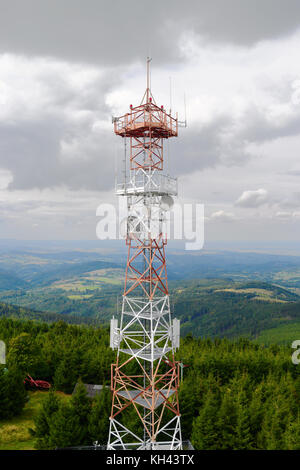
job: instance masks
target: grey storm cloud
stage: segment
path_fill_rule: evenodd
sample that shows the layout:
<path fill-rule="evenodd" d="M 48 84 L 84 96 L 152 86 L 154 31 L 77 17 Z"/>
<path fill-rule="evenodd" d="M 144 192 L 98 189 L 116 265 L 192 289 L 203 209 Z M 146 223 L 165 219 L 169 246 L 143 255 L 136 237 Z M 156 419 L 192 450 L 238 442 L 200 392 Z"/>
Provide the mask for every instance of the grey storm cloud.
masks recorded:
<path fill-rule="evenodd" d="M 62 159 L 60 151 L 59 142 L 64 138 L 64 134 L 68 132 L 67 123 L 53 117 L 46 120 L 33 121 L 19 125 L 5 126 L 0 126 L 0 134 L 1 166 L 11 171 L 13 175 L 13 181 L 9 184 L 9 189 L 25 189 L 54 187 L 64 185 L 72 189 L 79 189 L 83 188 L 92 189 L 109 189 L 113 183 L 114 162 L 111 153 L 111 137 L 101 132 L 94 136 L 88 132 L 88 138 L 79 144 L 80 159 L 75 153 Z M 76 138 L 80 138 L 85 130 L 81 129 Z"/>
<path fill-rule="evenodd" d="M 33 0 L 0 0 L 0 52 L 14 52 L 23 54 L 58 57 L 71 60 L 104 64 L 144 59 L 149 54 L 153 56 L 157 62 L 179 58 L 177 43 L 181 34 L 188 31 L 214 42 L 225 42 L 250 45 L 261 40 L 291 33 L 300 25 L 300 4 L 299 0 L 221 0 L 190 0 L 186 2 L 179 0 L 153 0 L 149 2 L 138 0 L 125 1 L 121 0 L 53 0 L 49 1 Z"/>
<path fill-rule="evenodd" d="M 24 93 L 29 95 L 25 103 L 16 101 L 12 117 L 0 121 L 0 158 L 1 168 L 10 171 L 13 177 L 7 188 L 11 190 L 26 190 L 36 188 L 40 189 L 63 186 L 73 189 L 107 189 L 112 187 L 113 183 L 114 164 L 113 155 L 113 134 L 100 127 L 92 127 L 99 122 L 104 122 L 110 118 L 110 109 L 105 103 L 105 95 L 116 83 L 113 71 L 105 71 L 101 77 L 90 80 L 89 84 L 78 92 L 63 77 L 62 70 L 56 71 L 46 65 L 36 81 L 30 81 L 24 85 Z M 30 87 L 38 87 L 42 85 L 44 91 L 40 93 L 47 104 L 44 108 L 37 97 L 36 103 L 30 103 Z M 79 113 L 79 120 L 75 119 Z"/>
<path fill-rule="evenodd" d="M 262 112 L 257 106 L 251 105 L 248 109 L 242 124 L 241 125 L 238 134 L 241 140 L 244 140 L 248 142 L 263 142 L 270 141 L 277 138 L 295 136 L 299 134 L 300 122 L 300 116 L 299 109 L 292 113 L 285 119 L 281 119 L 275 118 L 271 119 L 266 116 L 266 113 Z"/>
<path fill-rule="evenodd" d="M 111 115 L 110 109 L 103 101 L 103 95 L 108 88 L 97 82 L 98 88 L 94 86 L 88 90 L 86 96 L 76 96 L 66 87 L 53 94 L 52 109 L 39 113 L 36 117 L 24 120 L 20 118 L 7 123 L 2 122 L 0 126 L 0 144 L 1 168 L 8 170 L 12 173 L 13 179 L 9 184 L 9 190 L 65 186 L 71 189 L 107 190 L 112 188 L 114 180 L 116 140 L 111 129 L 100 129 L 94 132 L 92 128 L 95 121 L 95 115 L 108 123 Z M 267 123 L 264 116 L 252 107 L 248 112 L 247 123 L 236 130 L 236 119 L 228 112 L 215 117 L 211 122 L 201 125 L 196 122 L 186 129 L 181 129 L 179 141 L 174 144 L 165 143 L 165 153 L 169 160 L 168 164 L 172 174 L 179 176 L 219 165 L 245 165 L 252 155 L 246 150 L 246 143 L 275 138 L 279 135 L 289 135 L 297 132 L 297 124 L 300 120 L 298 114 L 284 126 L 280 128 L 274 123 Z M 64 115 L 64 106 L 72 108 L 72 112 L 79 110 L 95 111 L 89 120 L 77 123 Z M 118 141 L 117 159 L 120 171 L 123 154 L 122 142 Z M 233 128 L 232 137 L 224 140 L 224 135 L 229 134 Z M 63 154 L 62 145 L 69 150 Z"/>
<path fill-rule="evenodd" d="M 236 134 L 234 139 L 224 142 L 222 138 L 224 133 L 233 126 L 234 120 L 229 114 L 223 114 L 220 116 L 216 116 L 212 122 L 202 125 L 193 125 L 191 129 L 182 129 L 180 133 L 180 140 L 170 149 L 174 150 L 174 154 L 171 153 L 172 165 L 172 169 L 176 175 L 192 173 L 192 172 L 215 166 L 221 163 L 226 165 L 239 164 L 240 162 L 245 163 L 249 157 L 243 145 Z"/>
<path fill-rule="evenodd" d="M 91 122 L 81 123 L 77 125 L 71 122 L 58 112 L 26 121 L 18 121 L 8 124 L 2 123 L 0 127 L 0 143 L 1 167 L 12 172 L 13 179 L 9 185 L 9 190 L 38 188 L 40 189 L 66 185 L 69 189 L 77 189 L 104 190 L 112 188 L 114 181 L 114 175 L 115 167 L 114 154 L 116 142 L 112 131 L 101 130 L 92 133 Z M 249 157 L 238 138 L 227 143 L 222 143 L 222 134 L 231 121 L 229 116 L 223 116 L 208 125 L 181 130 L 181 138 L 174 146 L 171 142 L 168 152 L 168 143 L 165 143 L 171 173 L 177 176 L 192 173 L 196 171 L 215 166 L 221 163 L 227 165 L 245 163 Z M 122 141 L 118 141 L 117 164 L 120 174 L 124 151 Z M 62 155 L 61 142 L 65 143 L 66 147 L 71 147 L 67 155 Z"/>
<path fill-rule="evenodd" d="M 163 72 L 162 61 L 178 60 L 180 34 L 189 31 L 204 38 L 215 63 L 221 62 L 221 55 L 213 57 L 214 42 L 251 46 L 260 40 L 292 33 L 300 24 L 300 0 L 290 0 L 288 4 L 280 0 L 249 0 L 179 1 L 153 1 L 149 4 L 140 0 L 123 1 L 79 0 L 51 0 L 0 1 L 0 52 L 25 53 L 26 69 L 32 61 L 32 74 L 38 73 L 26 90 L 25 107 L 30 104 L 31 94 L 30 87 L 43 86 L 50 102 L 43 108 L 38 101 L 36 113 L 24 113 L 22 102 L 23 84 L 19 85 L 21 100 L 11 117 L 0 121 L 0 148 L 1 168 L 10 171 L 13 178 L 9 185 L 10 190 L 42 189 L 63 186 L 72 189 L 106 190 L 113 187 L 115 140 L 110 120 L 114 105 L 106 100 L 110 92 L 125 93 L 122 87 L 136 70 L 130 71 L 130 65 L 151 53 Z M 280 121 L 268 118 L 269 114 L 250 97 L 244 109 L 236 115 L 231 104 L 218 107 L 216 113 L 208 111 L 204 118 L 191 120 L 187 129 L 180 129 L 180 140 L 174 145 L 170 142 L 170 172 L 177 176 L 220 165 L 245 165 L 251 156 L 247 149 L 248 143 L 259 143 L 285 136 L 297 135 L 300 122 L 300 109 L 290 110 L 287 118 Z M 267 87 L 272 100 L 284 105 L 290 101 L 292 76 L 290 80 L 274 81 L 272 86 L 257 79 L 255 88 Z M 83 73 L 91 69 L 80 62 L 91 62 L 97 76 L 78 91 L 64 75 L 65 64 Z M 203 108 L 200 100 L 213 95 L 215 90 L 201 91 L 204 87 L 199 67 L 199 109 Z M 222 81 L 221 76 L 217 88 L 219 102 L 222 103 Z M 46 65 L 34 62 L 34 56 L 42 56 Z M 93 129 L 97 121 L 104 121 L 107 125 Z M 87 118 L 76 120 L 77 113 L 86 113 Z M 228 67 L 233 77 L 237 70 L 229 63 Z M 120 141 L 118 157 L 122 161 L 123 155 Z M 14 76 L 22 74 L 15 63 Z M 239 204 L 245 207 L 253 202 L 244 200 Z M 247 48 L 244 56 L 248 66 Z M 200 55 L 207 54 L 204 46 Z M 232 60 L 239 61 L 238 53 Z M 65 59 L 59 65 L 57 58 Z M 198 92 L 198 83 L 193 91 Z M 215 72 L 212 67 L 212 79 Z"/>

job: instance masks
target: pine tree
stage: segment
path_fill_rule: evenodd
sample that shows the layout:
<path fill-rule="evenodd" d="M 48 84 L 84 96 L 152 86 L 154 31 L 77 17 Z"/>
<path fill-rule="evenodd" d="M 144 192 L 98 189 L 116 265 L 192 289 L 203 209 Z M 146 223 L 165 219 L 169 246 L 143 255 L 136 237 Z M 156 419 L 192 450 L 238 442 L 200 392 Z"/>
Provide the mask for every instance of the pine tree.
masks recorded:
<path fill-rule="evenodd" d="M 250 419 L 248 405 L 245 391 L 241 390 L 238 395 L 237 400 L 237 417 L 236 434 L 236 438 L 235 442 L 234 449 L 238 450 L 242 450 L 251 449 L 251 445 L 252 437 L 250 431 Z"/>
<path fill-rule="evenodd" d="M 57 412 L 53 414 L 49 423 L 50 427 L 50 432 L 49 441 L 52 448 L 60 448 L 76 446 L 82 445 L 84 443 L 85 435 L 86 435 L 85 431 L 81 428 L 79 416 L 75 413 L 74 408 L 71 404 L 67 404 L 61 403 L 59 408 Z"/>
<path fill-rule="evenodd" d="M 44 400 L 40 411 L 37 416 L 34 422 L 35 424 L 35 429 L 32 433 L 36 439 L 35 445 L 36 449 L 42 450 L 51 449 L 52 447 L 50 436 L 50 426 L 51 420 L 53 415 L 58 411 L 60 402 L 56 394 L 51 390 L 50 390 L 48 394 Z"/>
<path fill-rule="evenodd" d="M 8 358 L 7 359 L 9 367 L 14 367 L 18 369 L 24 373 L 34 374 L 36 368 L 39 361 L 40 351 L 38 346 L 33 338 L 33 336 L 27 333 L 21 333 L 21 334 L 11 339 L 9 346 Z"/>
<path fill-rule="evenodd" d="M 237 414 L 237 406 L 233 394 L 229 388 L 227 388 L 224 394 L 220 409 L 218 415 L 217 426 L 220 432 L 220 449 L 224 450 L 227 449 L 234 449 L 236 441 Z"/>
<path fill-rule="evenodd" d="M 76 391 L 72 397 L 71 401 L 71 405 L 73 408 L 74 412 L 79 419 L 79 423 L 81 427 L 81 443 L 84 444 L 84 443 L 89 444 L 88 429 L 89 416 L 91 412 L 91 402 L 87 395 L 87 391 L 80 378 L 76 388 Z"/>
<path fill-rule="evenodd" d="M 262 424 L 262 428 L 260 434 L 259 432 L 258 440 L 260 448 L 266 450 L 280 450 L 284 448 L 283 436 L 285 429 L 285 425 L 284 423 L 289 416 L 289 411 L 285 407 L 285 403 L 277 397 L 277 402 L 271 401 L 267 405 Z"/>
<path fill-rule="evenodd" d="M 8 419 L 21 413 L 26 403 L 27 399 L 27 393 L 24 386 L 23 379 L 23 375 L 17 368 L 11 367 L 10 369 L 5 371 L 1 370 L 0 373 L 0 419 Z"/>
<path fill-rule="evenodd" d="M 261 432 L 262 423 L 265 411 L 264 404 L 262 400 L 262 389 L 261 385 L 256 388 L 253 392 L 249 405 L 249 413 L 250 431 L 252 439 L 250 440 L 252 441 L 251 448 L 255 449 L 259 449 L 258 442 L 258 437 L 260 430 Z"/>
<path fill-rule="evenodd" d="M 66 393 L 72 393 L 74 387 L 78 376 L 77 371 L 77 364 L 71 352 L 69 352 L 59 364 L 56 369 L 54 376 L 54 385 L 56 389 L 62 391 Z"/>
<path fill-rule="evenodd" d="M 218 449 L 219 445 L 219 435 L 218 430 L 216 424 L 217 420 L 218 400 L 216 394 L 211 391 L 209 391 L 207 395 L 202 408 L 200 411 L 199 415 L 193 422 L 192 429 L 191 440 L 196 450 L 205 450 Z"/>
<path fill-rule="evenodd" d="M 89 434 L 92 442 L 97 441 L 101 444 L 106 444 L 108 435 L 109 427 L 109 417 L 111 409 L 111 397 L 110 390 L 104 386 L 100 393 L 96 395 L 93 401 L 93 406 L 89 418 L 89 422 L 88 426 Z"/>
<path fill-rule="evenodd" d="M 11 400 L 9 394 L 9 385 L 8 381 L 6 377 L 7 373 L 3 368 L 1 369 L 0 370 L 0 405 L 1 403 L 0 410 L 0 419 L 5 419 L 10 417 L 10 406 Z"/>
<path fill-rule="evenodd" d="M 80 380 L 77 387 L 77 388 L 69 403 L 61 401 L 58 410 L 54 413 L 52 415 L 49 421 L 49 441 L 52 448 L 57 448 L 70 447 L 91 444 L 88 432 L 89 415 L 91 412 L 91 404 L 84 386 Z"/>
<path fill-rule="evenodd" d="M 188 378 L 184 380 L 180 387 L 179 397 L 181 417 L 181 426 L 183 435 L 189 438 L 191 431 L 191 423 L 195 415 L 195 410 L 199 410 L 200 406 L 199 400 L 201 395 L 201 391 L 200 389 L 199 382 L 194 376 Z"/>
<path fill-rule="evenodd" d="M 287 426 L 283 439 L 284 443 L 284 449 L 289 450 L 300 450 L 300 412 L 299 410 L 297 418 L 293 420 L 293 416 L 290 416 L 288 425 Z"/>

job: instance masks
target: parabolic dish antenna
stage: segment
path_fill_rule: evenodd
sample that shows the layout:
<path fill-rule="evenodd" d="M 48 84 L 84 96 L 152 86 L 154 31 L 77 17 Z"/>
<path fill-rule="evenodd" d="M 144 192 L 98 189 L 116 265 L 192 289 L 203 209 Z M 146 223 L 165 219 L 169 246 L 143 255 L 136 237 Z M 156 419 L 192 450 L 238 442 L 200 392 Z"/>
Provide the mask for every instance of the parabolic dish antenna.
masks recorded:
<path fill-rule="evenodd" d="M 161 197 L 160 206 L 162 210 L 166 211 L 170 210 L 173 206 L 174 205 L 174 201 L 172 197 L 168 195 L 165 195 Z"/>

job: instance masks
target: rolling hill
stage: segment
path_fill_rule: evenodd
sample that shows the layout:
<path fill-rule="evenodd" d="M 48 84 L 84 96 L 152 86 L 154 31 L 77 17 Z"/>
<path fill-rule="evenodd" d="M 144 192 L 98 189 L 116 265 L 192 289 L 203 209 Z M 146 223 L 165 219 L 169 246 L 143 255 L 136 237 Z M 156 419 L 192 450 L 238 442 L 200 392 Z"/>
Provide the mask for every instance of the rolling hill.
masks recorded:
<path fill-rule="evenodd" d="M 92 319 L 86 318 L 80 318 L 77 316 L 72 316 L 70 315 L 66 316 L 62 314 L 53 313 L 49 312 L 41 312 L 26 308 L 2 302 L 0 302 L 0 318 L 3 317 L 26 321 L 29 320 L 45 322 L 50 323 L 60 321 L 62 320 L 68 323 L 72 324 L 89 323 L 87 324 L 95 323 Z"/>
<path fill-rule="evenodd" d="M 263 341 L 273 338 L 278 342 L 294 340 L 300 321 L 300 256 L 278 256 L 261 253 L 231 252 L 227 251 L 194 253 L 171 249 L 168 255 L 168 273 L 172 307 L 174 313 L 181 321 L 183 335 L 192 332 L 197 336 L 224 337 L 234 338 L 242 336 Z M 55 248 L 51 245 L 48 250 L 39 246 L 37 248 L 15 249 L 11 246 L 8 250 L 0 250 L 0 313 L 25 318 L 52 321 L 63 319 L 71 323 L 97 323 L 107 324 L 112 315 L 120 311 L 126 253 L 122 251 L 101 252 L 86 248 L 69 250 Z"/>
<path fill-rule="evenodd" d="M 300 324 L 300 296 L 286 289 L 271 284 L 258 282 L 238 283 L 231 283 L 233 281 L 207 280 L 180 283 L 173 291 L 174 313 L 181 321 L 182 335 L 186 334 L 192 331 L 194 335 L 204 337 L 224 337 L 233 338 L 242 336 L 254 339 L 259 338 L 263 331 L 277 328 L 277 335 L 279 340 L 280 327 L 291 324 Z M 291 334 L 285 341 L 291 341 L 295 338 L 291 329 Z"/>

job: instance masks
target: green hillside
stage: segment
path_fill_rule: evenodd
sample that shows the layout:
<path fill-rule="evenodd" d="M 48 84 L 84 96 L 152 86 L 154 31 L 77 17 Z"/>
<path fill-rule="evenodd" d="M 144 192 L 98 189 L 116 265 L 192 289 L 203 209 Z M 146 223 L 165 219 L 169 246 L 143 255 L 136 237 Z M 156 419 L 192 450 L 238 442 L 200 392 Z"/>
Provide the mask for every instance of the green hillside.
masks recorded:
<path fill-rule="evenodd" d="M 87 323 L 94 323 L 92 319 L 86 318 L 78 318 L 80 317 L 70 315 L 66 316 L 65 315 L 48 312 L 41 312 L 26 308 L 2 302 L 0 302 L 0 317 L 10 318 L 18 320 L 31 320 L 47 322 L 55 322 L 60 320 L 64 320 L 70 324 Z"/>
<path fill-rule="evenodd" d="M 300 321 L 297 323 L 293 323 L 283 324 L 277 327 L 269 329 L 264 330 L 257 336 L 256 340 L 258 343 L 267 345 L 272 344 L 286 344 L 291 345 L 294 340 L 300 339 Z"/>
<path fill-rule="evenodd" d="M 182 335 L 192 331 L 194 335 L 204 337 L 226 337 L 231 338 L 243 336 L 243 337 L 256 338 L 265 330 L 277 328 L 279 332 L 282 325 L 295 324 L 300 323 L 300 299 L 298 295 L 286 289 L 266 283 L 257 282 L 235 283 L 231 281 L 215 280 L 200 280 L 202 281 L 180 282 L 172 290 L 175 315 L 181 319 Z"/>
<path fill-rule="evenodd" d="M 243 336 L 261 341 L 268 336 L 261 335 L 265 331 L 274 336 L 275 342 L 289 342 L 294 339 L 297 329 L 295 325 L 300 325 L 300 298 L 298 294 L 288 289 L 264 282 L 237 282 L 221 279 L 200 279 L 202 280 L 170 281 L 170 290 L 172 309 L 176 317 L 180 318 L 182 336 L 192 331 L 195 336 L 204 337 L 220 337 L 235 338 Z M 0 315 L 18 318 L 52 321 L 63 319 L 69 323 L 84 323 L 107 324 L 112 316 L 121 309 L 117 305 L 118 298 L 121 299 L 122 291 L 122 276 L 120 270 L 101 269 L 84 275 L 56 281 L 48 287 L 25 290 L 4 292 L 0 304 Z M 284 327 L 282 338 L 280 331 Z"/>
<path fill-rule="evenodd" d="M 300 320 L 300 257 L 241 252 L 208 252 L 204 251 L 193 253 L 177 250 L 170 250 L 167 255 L 170 296 L 173 312 L 181 321 L 183 335 L 191 332 L 200 337 L 223 337 L 234 338 L 242 336 L 260 340 L 264 331 L 268 331 L 278 341 L 289 341 L 293 337 L 295 328 L 289 328 L 289 324 L 297 325 Z M 119 311 L 122 295 L 126 257 L 126 252 L 112 250 L 107 253 L 83 248 L 70 251 L 46 247 L 42 248 L 0 250 L 0 314 L 21 318 L 39 319 L 50 322 L 62 318 L 71 323 L 85 323 L 108 324 L 111 317 Z M 21 308 L 15 310 L 7 305 L 14 305 Z M 284 327 L 282 338 L 280 331 Z"/>
<path fill-rule="evenodd" d="M 10 289 L 20 289 L 24 288 L 29 287 L 27 282 L 12 272 L 1 269 L 0 272 L 0 291 L 4 291 Z"/>

